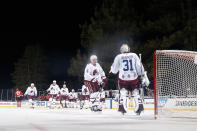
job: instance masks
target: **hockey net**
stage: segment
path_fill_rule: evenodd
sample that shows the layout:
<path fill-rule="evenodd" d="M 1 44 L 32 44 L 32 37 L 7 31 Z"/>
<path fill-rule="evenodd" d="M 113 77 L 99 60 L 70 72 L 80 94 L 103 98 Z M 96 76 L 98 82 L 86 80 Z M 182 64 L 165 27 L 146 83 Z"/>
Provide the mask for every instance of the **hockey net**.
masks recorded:
<path fill-rule="evenodd" d="M 181 117 L 186 118 L 197 118 L 197 52 L 188 51 L 174 50 L 157 50 L 154 54 L 154 86 L 155 106 L 154 104 L 155 110 L 155 118 L 160 117 L 158 118 L 165 117 L 172 117 L 177 118 Z"/>

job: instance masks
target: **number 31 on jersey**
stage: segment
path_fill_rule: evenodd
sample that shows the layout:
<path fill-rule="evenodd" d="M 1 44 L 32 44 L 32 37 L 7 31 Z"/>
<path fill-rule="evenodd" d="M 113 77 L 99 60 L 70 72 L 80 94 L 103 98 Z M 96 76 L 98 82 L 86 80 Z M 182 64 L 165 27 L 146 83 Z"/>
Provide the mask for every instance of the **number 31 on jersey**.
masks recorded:
<path fill-rule="evenodd" d="M 130 60 L 123 60 L 124 65 L 125 63 L 123 70 L 126 71 L 130 70 L 131 72 L 133 69 L 132 62 L 131 58 Z"/>

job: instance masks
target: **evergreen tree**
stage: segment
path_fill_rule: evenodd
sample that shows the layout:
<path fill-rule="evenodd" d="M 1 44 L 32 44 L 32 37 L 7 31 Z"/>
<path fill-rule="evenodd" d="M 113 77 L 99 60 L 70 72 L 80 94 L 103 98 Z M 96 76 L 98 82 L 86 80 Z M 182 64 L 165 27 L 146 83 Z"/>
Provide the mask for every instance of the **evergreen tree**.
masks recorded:
<path fill-rule="evenodd" d="M 45 69 L 46 65 L 45 61 L 45 57 L 41 48 L 39 45 L 28 45 L 25 49 L 24 54 L 15 64 L 14 72 L 11 74 L 13 83 L 15 84 L 15 87 L 13 88 L 18 88 L 24 90 L 31 84 L 29 83 L 34 83 L 38 90 L 43 90 L 47 88 L 46 82 L 47 83 L 46 71 Z"/>
<path fill-rule="evenodd" d="M 81 35 L 81 44 L 83 48 L 82 52 L 72 59 L 68 74 L 75 77 L 76 69 L 80 74 L 82 76 L 76 76 L 78 78 L 83 76 L 82 73 L 84 71 L 84 67 L 87 63 L 91 54 L 95 54 L 99 57 L 99 62 L 104 69 L 107 74 L 110 69 L 110 66 L 112 63 L 115 56 L 119 53 L 119 49 L 121 44 L 126 41 L 131 48 L 131 52 L 142 53 L 142 61 L 148 73 L 149 78 L 153 81 L 153 53 L 155 50 L 166 49 L 174 49 L 193 50 L 197 50 L 197 38 L 195 37 L 197 34 L 197 9 L 195 4 L 195 0 L 151 0 L 147 1 L 139 0 L 104 0 L 101 5 L 95 8 L 94 16 L 90 17 L 90 22 L 86 22 L 86 23 L 80 26 L 82 30 Z M 76 64 L 81 66 L 77 70 L 76 68 Z M 82 79 L 77 79 L 80 84 Z M 83 59 L 80 58 L 83 56 Z"/>

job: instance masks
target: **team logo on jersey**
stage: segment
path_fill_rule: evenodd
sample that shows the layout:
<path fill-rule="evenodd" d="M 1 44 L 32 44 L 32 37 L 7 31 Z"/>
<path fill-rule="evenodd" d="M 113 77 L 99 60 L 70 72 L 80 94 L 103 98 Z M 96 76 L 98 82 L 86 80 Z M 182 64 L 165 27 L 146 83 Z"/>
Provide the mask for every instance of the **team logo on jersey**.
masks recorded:
<path fill-rule="evenodd" d="M 84 89 L 85 94 L 87 91 L 87 89 Z"/>
<path fill-rule="evenodd" d="M 32 89 L 31 92 L 32 93 L 33 93 Z"/>
<path fill-rule="evenodd" d="M 96 75 L 98 73 L 96 69 L 93 71 L 93 75 Z"/>

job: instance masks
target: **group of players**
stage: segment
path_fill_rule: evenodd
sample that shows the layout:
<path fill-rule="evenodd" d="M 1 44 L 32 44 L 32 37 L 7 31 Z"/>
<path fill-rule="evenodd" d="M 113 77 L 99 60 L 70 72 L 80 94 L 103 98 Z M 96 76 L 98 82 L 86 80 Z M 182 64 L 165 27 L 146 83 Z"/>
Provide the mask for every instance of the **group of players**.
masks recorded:
<path fill-rule="evenodd" d="M 98 59 L 96 55 L 92 55 L 90 58 L 90 63 L 85 67 L 84 76 L 84 84 L 82 87 L 82 92 L 80 108 L 86 107 L 85 108 L 91 107 L 89 108 L 93 111 L 102 111 L 103 105 L 103 101 L 102 101 L 105 97 L 104 91 L 107 82 L 110 77 L 114 74 L 119 73 L 118 78 L 119 96 L 118 94 L 119 111 L 123 113 L 127 113 L 128 109 L 127 103 L 128 97 L 133 97 L 134 112 L 139 115 L 144 110 L 143 103 L 143 99 L 141 94 L 140 96 L 140 89 L 144 86 L 148 86 L 150 82 L 149 81 L 143 66 L 140 59 L 137 54 L 130 52 L 130 48 L 127 44 L 123 44 L 120 49 L 121 54 L 118 54 L 115 58 L 107 77 L 106 77 L 105 73 L 102 68 L 98 62 Z M 74 90 L 69 94 L 68 89 L 64 83 L 63 87 L 60 89 L 56 82 L 57 81 L 53 81 L 48 90 L 49 94 L 49 106 L 51 109 L 53 105 L 59 96 L 60 100 L 60 104 L 64 107 L 68 107 L 70 102 L 70 106 L 74 106 L 77 98 L 76 94 Z M 30 104 L 33 105 L 33 96 L 37 96 L 37 92 L 36 88 L 33 83 L 28 87 L 24 95 L 27 95 Z"/>
<path fill-rule="evenodd" d="M 143 101 L 143 93 L 141 89 L 143 89 L 143 85 L 147 87 L 150 83 L 141 61 L 137 54 L 133 53 L 130 52 L 130 48 L 127 44 L 123 44 L 120 49 L 121 53 L 116 56 L 109 72 L 106 78 L 105 73 L 100 65 L 97 60 L 98 60 L 96 55 L 92 55 L 90 58 L 90 62 L 86 67 L 84 73 L 84 82 L 85 86 L 87 86 L 90 92 L 91 109 L 94 111 L 101 111 L 102 107 L 100 101 L 100 96 L 101 90 L 105 89 L 106 84 L 109 78 L 114 74 L 115 74 L 119 73 L 118 78 L 119 95 L 118 99 L 119 107 L 119 111 L 123 113 L 123 114 L 127 112 L 128 111 L 127 100 L 128 102 L 128 97 L 133 97 L 134 111 L 137 115 L 141 115 L 139 114 L 144 110 Z"/>
<path fill-rule="evenodd" d="M 73 108 L 77 107 L 77 100 L 80 100 L 80 108 L 86 108 L 86 109 L 90 107 L 90 93 L 88 88 L 84 85 L 82 87 L 82 91 L 79 98 L 78 94 L 77 94 L 73 88 L 71 92 L 70 93 L 65 83 L 60 90 L 59 84 L 58 86 L 55 79 L 53 82 L 47 90 L 48 94 L 47 98 L 49 99 L 48 106 L 50 108 L 55 108 L 58 104 L 58 103 L 64 108 Z M 30 87 L 28 87 L 24 95 L 25 96 L 28 98 L 29 106 L 32 108 L 36 107 L 35 106 L 35 101 L 34 101 L 37 95 L 37 90 L 34 84 L 35 83 L 31 83 Z M 17 106 L 20 107 L 23 94 L 20 90 L 17 89 L 15 93 L 15 95 L 17 99 Z M 100 100 L 101 103 L 104 103 L 105 99 L 105 92 L 103 91 L 100 95 L 101 99 Z"/>

